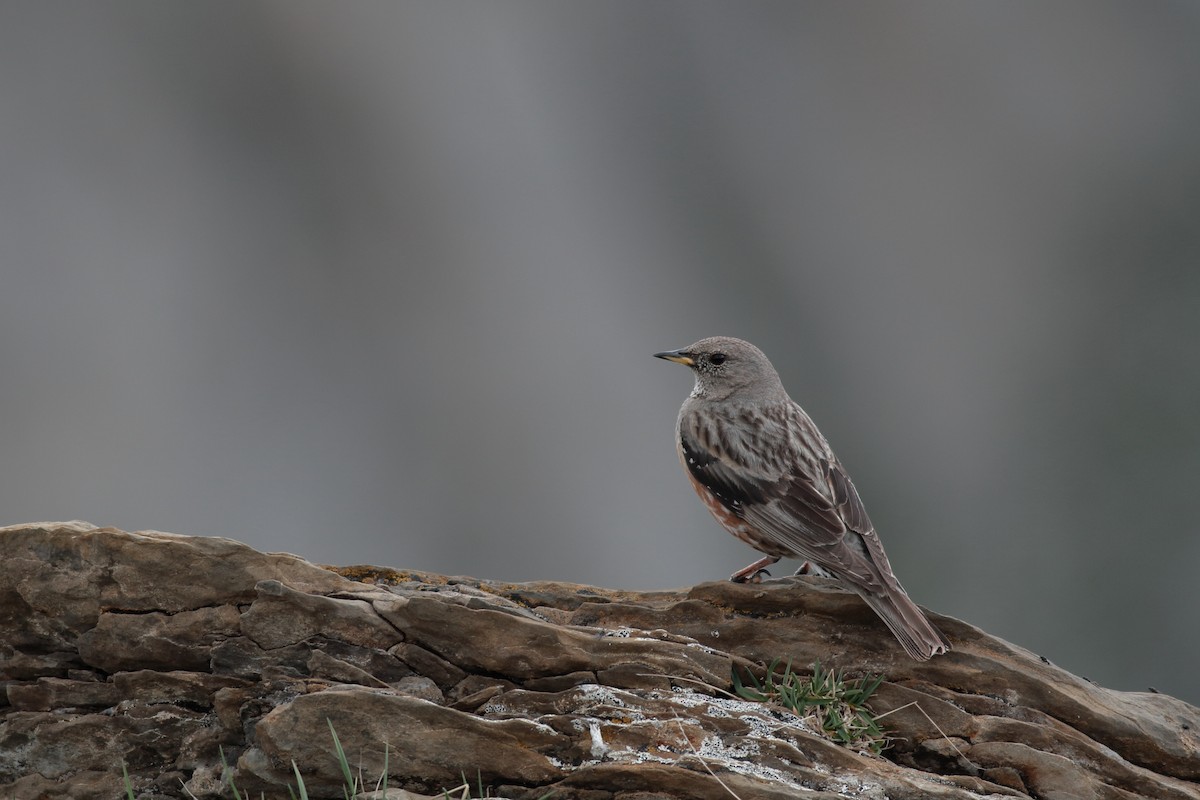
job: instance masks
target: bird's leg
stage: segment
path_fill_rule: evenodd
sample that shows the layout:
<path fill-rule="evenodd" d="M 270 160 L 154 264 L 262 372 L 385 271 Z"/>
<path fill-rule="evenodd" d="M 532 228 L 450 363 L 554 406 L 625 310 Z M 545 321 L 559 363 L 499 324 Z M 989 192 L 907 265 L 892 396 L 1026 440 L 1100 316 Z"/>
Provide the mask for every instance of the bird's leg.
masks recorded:
<path fill-rule="evenodd" d="M 765 568 L 779 561 L 781 557 L 776 557 L 766 556 L 734 573 L 730 578 L 731 581 L 741 583 L 757 583 L 761 581 L 761 575 L 771 575 Z"/>

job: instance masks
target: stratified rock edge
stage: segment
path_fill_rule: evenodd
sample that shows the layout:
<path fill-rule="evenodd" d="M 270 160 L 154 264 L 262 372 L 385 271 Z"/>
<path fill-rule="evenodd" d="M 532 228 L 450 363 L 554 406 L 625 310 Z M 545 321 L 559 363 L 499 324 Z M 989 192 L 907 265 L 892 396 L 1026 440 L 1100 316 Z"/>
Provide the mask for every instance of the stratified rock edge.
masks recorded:
<path fill-rule="evenodd" d="M 312 798 L 343 796 L 329 724 L 349 756 L 371 782 L 383 771 L 386 742 L 389 786 L 432 795 L 468 780 L 501 797 L 610 798 L 723 798 L 733 791 L 743 798 L 825 797 L 956 798 L 999 797 L 1200 798 L 1200 710 L 1163 694 L 1114 692 L 1067 673 L 1037 656 L 954 619 L 934 616 L 956 649 L 923 665 L 910 661 L 859 599 L 822 579 L 796 578 L 749 586 L 716 581 L 680 591 L 639 593 L 549 582 L 512 584 L 370 568 L 323 568 L 287 554 L 264 554 L 229 539 L 117 530 L 72 521 L 0 527 L 0 797 L 17 799 L 122 797 L 122 764 L 140 797 L 231 797 L 222 780 L 222 751 L 242 796 L 285 797 L 297 763 Z M 887 676 L 873 704 L 894 740 L 884 759 L 836 746 L 786 711 L 729 697 L 732 668 L 756 668 L 776 658 Z"/>

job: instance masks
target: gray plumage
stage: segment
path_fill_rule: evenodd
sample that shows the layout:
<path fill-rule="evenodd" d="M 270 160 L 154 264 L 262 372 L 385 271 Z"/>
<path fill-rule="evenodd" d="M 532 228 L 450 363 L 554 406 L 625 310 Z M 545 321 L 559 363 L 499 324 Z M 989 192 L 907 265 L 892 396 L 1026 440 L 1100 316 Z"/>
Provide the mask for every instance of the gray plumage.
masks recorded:
<path fill-rule="evenodd" d="M 921 661 L 951 649 L 948 642 L 909 597 L 895 576 L 856 489 L 826 441 L 807 414 L 788 396 L 774 367 L 755 345 L 730 337 L 712 337 L 685 348 L 655 355 L 691 367 L 696 376 L 695 388 L 680 410 L 677 430 L 679 455 L 695 488 L 718 521 L 733 534 L 768 556 L 734 575 L 735 580 L 754 575 L 762 567 L 783 557 L 803 558 L 828 572 L 862 597 L 875 610 L 910 656 Z"/>

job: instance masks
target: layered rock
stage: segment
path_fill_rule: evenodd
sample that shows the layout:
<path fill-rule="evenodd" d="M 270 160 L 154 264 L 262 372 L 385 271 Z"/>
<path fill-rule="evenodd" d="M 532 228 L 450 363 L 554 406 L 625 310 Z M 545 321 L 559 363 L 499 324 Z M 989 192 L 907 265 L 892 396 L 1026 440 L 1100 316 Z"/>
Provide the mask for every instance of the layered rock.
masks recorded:
<path fill-rule="evenodd" d="M 344 796 L 331 725 L 350 761 L 371 786 L 386 769 L 394 797 L 438 794 L 467 780 L 495 796 L 575 798 L 694 798 L 875 797 L 1200 798 L 1200 710 L 1165 695 L 1108 691 L 955 619 L 934 617 L 956 649 L 923 665 L 910 661 L 861 600 L 822 578 L 794 578 L 748 586 L 716 581 L 673 592 L 623 592 L 552 582 L 512 584 L 370 568 L 322 568 L 290 555 L 261 553 L 231 540 L 96 528 L 84 523 L 43 523 L 0 530 L 0 798 L 111 798 L 123 795 L 122 764 L 138 797 L 232 797 L 224 781 L 232 779 L 244 796 L 287 797 L 296 764 L 312 798 Z M 733 669 L 757 671 L 776 658 L 887 677 L 872 703 L 892 741 L 882 757 L 850 751 L 778 706 L 737 699 L 730 694 Z"/>

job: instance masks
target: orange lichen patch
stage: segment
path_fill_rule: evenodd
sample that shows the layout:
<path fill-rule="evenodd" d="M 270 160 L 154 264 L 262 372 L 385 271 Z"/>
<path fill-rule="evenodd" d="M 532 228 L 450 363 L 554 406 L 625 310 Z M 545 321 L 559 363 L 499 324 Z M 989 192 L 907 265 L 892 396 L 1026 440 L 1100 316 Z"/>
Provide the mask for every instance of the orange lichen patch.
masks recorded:
<path fill-rule="evenodd" d="M 369 584 L 395 585 L 412 582 L 419 582 L 443 585 L 448 582 L 448 577 L 440 575 L 409 570 L 399 570 L 392 568 L 369 565 L 352 565 L 348 566 L 320 565 L 325 569 L 348 579 Z"/>

